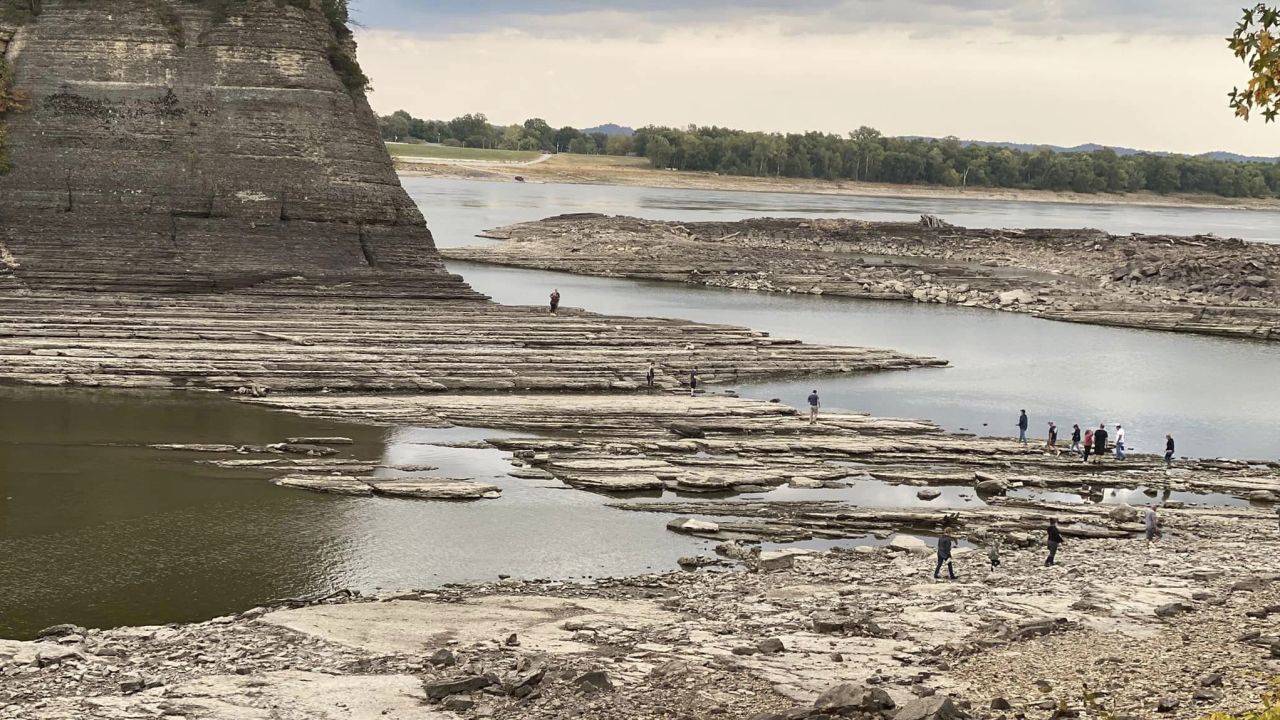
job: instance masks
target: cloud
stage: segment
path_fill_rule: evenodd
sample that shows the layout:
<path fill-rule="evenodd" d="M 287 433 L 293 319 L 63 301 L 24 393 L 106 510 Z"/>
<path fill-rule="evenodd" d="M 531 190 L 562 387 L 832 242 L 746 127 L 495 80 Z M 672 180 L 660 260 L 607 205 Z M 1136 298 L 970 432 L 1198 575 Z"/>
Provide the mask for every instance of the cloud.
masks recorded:
<path fill-rule="evenodd" d="M 427 4 L 416 0 L 357 0 L 353 8 L 357 21 L 371 27 L 438 36 L 508 30 L 543 37 L 628 37 L 649 38 L 678 29 L 715 26 L 730 30 L 766 25 L 794 34 L 855 34 L 894 28 L 920 35 L 938 35 L 977 29 L 992 29 L 1037 36 L 1113 33 L 1186 36 L 1226 36 L 1240 15 L 1240 0 L 698 0 L 441 0 Z"/>

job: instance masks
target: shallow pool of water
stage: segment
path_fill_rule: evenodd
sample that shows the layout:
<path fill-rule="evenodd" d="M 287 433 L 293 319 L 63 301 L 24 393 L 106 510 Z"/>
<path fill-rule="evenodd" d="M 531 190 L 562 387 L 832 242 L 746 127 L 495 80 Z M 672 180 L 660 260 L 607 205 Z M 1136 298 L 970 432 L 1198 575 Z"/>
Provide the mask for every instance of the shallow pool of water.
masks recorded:
<path fill-rule="evenodd" d="M 565 489 L 557 483 L 510 478 L 506 452 L 438 446 L 502 433 L 464 429 L 382 428 L 317 421 L 199 394 L 98 392 L 0 387 L 0 637 L 22 637 L 60 621 L 100 627 L 198 620 L 248 608 L 267 600 L 350 587 L 364 591 L 429 587 L 444 583 L 495 580 L 497 576 L 565 578 L 630 574 L 675 567 L 676 557 L 696 553 L 707 543 L 665 531 L 665 516 L 611 510 L 604 496 Z M 342 455 L 390 464 L 436 466 L 431 475 L 472 478 L 501 486 L 501 499 L 464 503 L 331 496 L 278 487 L 267 482 L 274 472 L 234 470 L 196 462 L 223 456 L 152 450 L 151 443 L 266 444 L 291 436 L 336 436 L 355 439 Z"/>

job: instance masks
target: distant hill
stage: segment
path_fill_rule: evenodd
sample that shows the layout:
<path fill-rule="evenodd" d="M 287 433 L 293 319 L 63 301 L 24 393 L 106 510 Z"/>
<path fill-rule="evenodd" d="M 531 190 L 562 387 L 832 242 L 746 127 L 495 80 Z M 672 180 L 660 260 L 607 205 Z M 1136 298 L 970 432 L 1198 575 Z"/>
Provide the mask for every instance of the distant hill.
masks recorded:
<path fill-rule="evenodd" d="M 1041 148 L 1047 148 L 1058 153 L 1087 153 L 1109 148 L 1121 157 L 1139 154 L 1146 154 L 1160 156 L 1168 156 L 1181 154 L 1162 151 L 1145 151 L 1132 148 L 1107 146 L 1094 143 L 1088 143 L 1070 147 L 1022 143 L 966 140 L 960 144 L 1014 149 L 1026 152 L 1033 152 Z M 1247 156 L 1223 151 L 1215 151 L 1198 155 L 1194 157 L 1231 162 L 1259 162 L 1272 163 L 1280 161 L 1280 157 Z"/>
<path fill-rule="evenodd" d="M 602 133 L 606 135 L 610 135 L 631 136 L 635 134 L 635 130 L 633 128 L 610 123 L 594 127 L 581 129 L 581 132 L 585 134 Z"/>

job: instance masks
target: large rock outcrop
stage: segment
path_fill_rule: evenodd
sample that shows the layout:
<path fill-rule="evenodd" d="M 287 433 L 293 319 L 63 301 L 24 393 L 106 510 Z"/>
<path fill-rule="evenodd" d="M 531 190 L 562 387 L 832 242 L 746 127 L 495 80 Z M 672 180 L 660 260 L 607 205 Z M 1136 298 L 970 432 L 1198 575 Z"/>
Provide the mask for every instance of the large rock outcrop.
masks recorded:
<path fill-rule="evenodd" d="M 45 0 L 38 14 L 15 22 L 12 13 L 0 14 L 0 57 L 10 68 L 12 86 L 29 98 L 29 109 L 0 117 L 8 127 L 9 172 L 0 176 L 0 284 L 20 284 L 35 290 L 113 290 L 155 292 L 315 292 L 457 298 L 477 296 L 460 279 L 445 272 L 420 212 L 400 186 L 363 91 L 351 39 L 328 5 L 310 0 L 226 0 L 219 2 L 188 0 Z"/>

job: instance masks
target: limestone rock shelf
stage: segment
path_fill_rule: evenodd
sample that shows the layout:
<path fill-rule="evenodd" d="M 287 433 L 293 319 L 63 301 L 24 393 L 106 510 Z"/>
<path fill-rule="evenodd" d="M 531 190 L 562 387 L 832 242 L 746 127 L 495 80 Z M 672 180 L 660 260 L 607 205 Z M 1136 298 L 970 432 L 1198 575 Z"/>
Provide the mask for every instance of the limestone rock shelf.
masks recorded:
<path fill-rule="evenodd" d="M 131 294 L 0 294 L 0 383 L 118 387 L 160 387 L 260 391 L 477 391 L 481 390 L 626 391 L 640 387 L 649 361 L 659 364 L 659 386 L 677 388 L 695 365 L 704 383 L 738 381 L 786 374 L 859 372 L 943 365 L 945 361 L 886 350 L 805 345 L 740 328 L 671 320 L 616 318 L 566 310 L 554 317 L 537 308 L 500 306 L 486 301 L 435 301 L 266 297 L 261 295 L 227 294 L 161 298 Z"/>
<path fill-rule="evenodd" d="M 1010 439 L 947 434 L 931 422 L 828 413 L 814 427 L 789 407 L 762 401 L 659 393 L 591 396 L 546 394 L 347 396 L 321 395 L 276 396 L 249 401 L 312 416 L 380 424 L 441 425 L 514 429 L 537 433 L 539 437 L 492 439 L 490 445 L 512 452 L 519 463 L 576 488 L 601 492 L 673 490 L 682 493 L 757 493 L 786 484 L 798 489 L 838 488 L 848 483 L 969 488 L 1009 514 L 1039 513 L 1037 495 L 1050 490 L 1097 498 L 1108 489 L 1152 488 L 1154 492 L 1219 493 L 1265 505 L 1280 502 L 1280 463 L 1218 459 L 1182 460 L 1168 470 L 1160 457 L 1132 454 L 1125 462 L 1108 458 L 1087 465 L 1069 453 L 1026 448 Z M 859 534 L 871 526 L 858 522 L 828 529 L 843 536 Z M 934 525 L 953 510 L 940 508 L 926 514 Z M 1133 518 L 1127 514 L 1113 521 L 1132 529 Z M 1114 505 L 1081 513 L 1106 516 Z M 881 522 L 876 528 L 893 527 L 893 522 Z M 698 437 L 684 436 L 694 428 Z"/>
<path fill-rule="evenodd" d="M 1280 246 L 1206 236 L 1118 236 L 1095 230 L 1003 230 L 954 227 L 927 217 L 920 223 L 877 223 L 849 220 L 754 219 L 735 222 L 678 223 L 580 213 L 499 228 L 485 235 L 505 242 L 444 251 L 447 258 L 592 275 L 681 282 L 716 287 L 955 305 L 1024 313 L 1055 320 L 1280 341 Z"/>
<path fill-rule="evenodd" d="M 464 282 L 444 269 L 419 210 L 401 187 L 363 91 L 335 58 L 354 56 L 352 36 L 314 3 L 251 0 L 229 3 L 196 3 L 183 0 L 43 0 L 38 14 L 22 25 L 4 26 L 8 13 L 0 13 L 0 55 L 13 70 L 12 86 L 31 98 L 29 111 L 6 114 L 12 172 L 0 175 L 0 288 L 188 293 L 225 291 L 255 287 L 274 293 L 298 294 L 320 286 L 333 294 L 451 298 L 477 297 Z M 24 0 L 0 0 L 0 9 L 27 4 Z"/>

